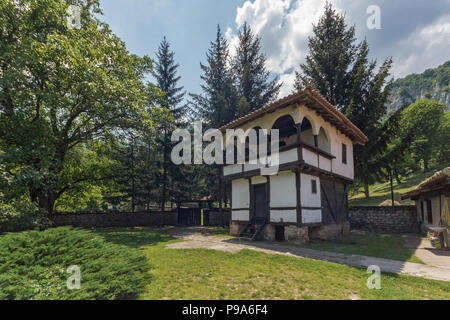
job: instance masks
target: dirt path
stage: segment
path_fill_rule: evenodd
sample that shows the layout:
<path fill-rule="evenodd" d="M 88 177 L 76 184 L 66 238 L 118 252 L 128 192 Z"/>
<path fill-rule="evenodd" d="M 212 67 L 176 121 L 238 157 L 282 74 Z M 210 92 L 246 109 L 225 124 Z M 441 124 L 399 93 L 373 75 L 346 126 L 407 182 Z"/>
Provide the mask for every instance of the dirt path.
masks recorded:
<path fill-rule="evenodd" d="M 399 274 L 403 274 L 435 280 L 450 281 L 450 268 L 413 263 L 359 255 L 355 255 L 322 251 L 303 248 L 293 245 L 277 244 L 266 242 L 249 242 L 236 239 L 229 239 L 208 235 L 202 227 L 193 227 L 189 228 L 175 228 L 168 231 L 175 237 L 185 241 L 170 244 L 166 247 L 173 249 L 210 249 L 235 253 L 243 249 L 248 249 L 271 254 L 279 254 L 325 261 L 353 266 L 366 268 L 371 265 L 376 265 L 380 267 L 381 272 L 385 272 Z"/>

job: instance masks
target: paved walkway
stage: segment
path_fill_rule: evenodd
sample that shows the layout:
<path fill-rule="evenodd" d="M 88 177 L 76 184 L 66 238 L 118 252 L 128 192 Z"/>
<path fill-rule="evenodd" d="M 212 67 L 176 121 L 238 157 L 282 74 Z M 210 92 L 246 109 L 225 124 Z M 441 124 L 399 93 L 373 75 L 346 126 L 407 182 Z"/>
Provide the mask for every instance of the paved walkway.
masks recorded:
<path fill-rule="evenodd" d="M 223 238 L 206 234 L 203 228 L 199 227 L 193 227 L 189 228 L 176 228 L 169 230 L 172 235 L 186 241 L 169 244 L 168 247 L 174 249 L 195 249 L 197 248 L 210 249 L 235 253 L 243 249 L 248 249 L 271 254 L 279 254 L 325 261 L 353 266 L 366 268 L 371 265 L 376 265 L 380 267 L 381 272 L 385 272 L 399 274 L 405 274 L 413 276 L 436 280 L 450 281 L 450 268 L 439 266 L 427 265 L 359 255 L 355 255 L 322 251 L 303 248 L 293 245 L 277 244 L 266 242 L 254 242 Z"/>
<path fill-rule="evenodd" d="M 416 256 L 426 264 L 432 266 L 450 269 L 450 251 L 437 250 L 432 248 L 429 239 L 425 238 L 412 234 L 408 234 L 403 236 L 405 241 L 405 246 L 410 249 L 415 256 Z"/>

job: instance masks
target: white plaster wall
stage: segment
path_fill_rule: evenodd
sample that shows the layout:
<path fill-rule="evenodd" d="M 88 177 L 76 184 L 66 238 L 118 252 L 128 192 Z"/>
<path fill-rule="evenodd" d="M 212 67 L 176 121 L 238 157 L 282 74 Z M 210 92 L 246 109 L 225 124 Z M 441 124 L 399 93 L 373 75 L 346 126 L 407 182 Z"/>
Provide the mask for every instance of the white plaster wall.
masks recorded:
<path fill-rule="evenodd" d="M 353 145 L 350 139 L 344 135 L 340 133 L 337 129 L 334 129 L 334 133 L 331 137 L 331 152 L 336 158 L 332 160 L 332 168 L 333 172 L 352 179 L 354 178 L 354 168 L 353 149 Z M 342 163 L 342 142 L 347 146 L 347 164 Z"/>
<path fill-rule="evenodd" d="M 318 210 L 302 209 L 302 223 L 320 223 L 322 220 L 322 212 L 320 209 Z"/>
<path fill-rule="evenodd" d="M 257 160 L 256 158 L 257 162 L 256 164 L 244 164 L 244 171 L 248 171 L 260 169 L 264 167 L 265 167 L 265 163 L 261 163 L 258 158 Z"/>
<path fill-rule="evenodd" d="M 323 169 L 324 170 L 331 171 L 332 167 L 331 166 L 331 160 L 322 156 L 319 155 L 319 168 Z"/>
<path fill-rule="evenodd" d="M 333 172 L 352 179 L 354 178 L 353 146 L 351 139 L 346 136 L 331 124 L 323 119 L 320 115 L 304 106 L 300 106 L 299 111 L 300 109 L 301 119 L 306 116 L 312 124 L 313 134 L 318 135 L 321 127 L 324 130 L 326 135 L 330 141 L 330 153 L 336 157 L 336 158 L 332 160 L 332 168 Z M 347 144 L 347 164 L 342 164 L 342 143 Z"/>
<path fill-rule="evenodd" d="M 275 122 L 278 118 L 284 115 L 290 115 L 293 119 L 295 123 L 301 122 L 300 116 L 299 109 L 297 105 L 293 105 L 288 107 L 275 110 L 274 112 L 266 114 L 263 116 L 252 121 L 246 123 L 239 127 L 239 128 L 243 129 L 247 134 L 250 129 L 260 126 L 263 129 L 267 129 L 269 133 L 270 130 Z M 223 137 L 224 141 L 224 145 L 226 145 L 226 138 L 224 133 Z"/>
<path fill-rule="evenodd" d="M 330 141 L 330 153 L 336 157 L 336 158 L 332 160 L 332 168 L 333 172 L 352 179 L 354 178 L 353 145 L 351 140 L 314 111 L 302 105 L 294 105 L 289 107 L 276 110 L 250 122 L 246 123 L 239 127 L 247 133 L 251 129 L 258 126 L 269 131 L 276 120 L 283 115 L 291 115 L 295 123 L 301 123 L 304 117 L 308 118 L 312 124 L 312 128 L 311 132 L 305 131 L 302 135 L 304 141 L 313 145 L 314 144 L 313 135 L 318 135 L 321 127 L 324 129 L 326 135 Z M 342 164 L 342 143 L 347 144 L 347 164 Z M 310 164 L 317 166 L 317 155 L 315 160 L 309 159 Z M 250 165 L 244 170 L 251 170 Z M 225 134 L 224 137 L 224 145 L 227 145 L 225 141 Z"/>
<path fill-rule="evenodd" d="M 305 148 L 302 148 L 303 158 L 304 161 L 308 164 L 318 167 L 318 159 L 317 154 Z"/>
<path fill-rule="evenodd" d="M 275 175 L 270 176 L 270 207 L 294 207 L 297 205 L 296 200 L 296 190 L 295 173 L 288 171 L 283 171 Z"/>
<path fill-rule="evenodd" d="M 301 199 L 301 203 L 302 207 L 321 207 L 321 195 L 320 180 L 318 177 L 302 173 L 300 174 L 301 184 L 300 193 Z M 315 180 L 317 185 L 317 193 L 313 194 L 311 190 L 311 180 Z"/>
<path fill-rule="evenodd" d="M 308 129 L 310 130 L 306 130 L 302 132 L 301 133 L 301 137 L 302 141 L 307 143 L 313 146 L 314 146 L 314 134 L 312 129 Z M 310 121 L 311 123 L 311 120 Z"/>
<path fill-rule="evenodd" d="M 297 161 L 298 158 L 297 149 L 289 149 L 291 150 L 284 151 L 278 154 L 279 159 L 278 157 L 279 164 L 287 163 Z M 272 161 L 272 157 L 277 156 L 275 155 L 271 155 L 270 157 L 269 155 L 269 160 Z"/>
<path fill-rule="evenodd" d="M 420 200 L 415 200 L 415 203 L 417 215 L 417 219 L 418 221 L 422 221 L 421 212 Z M 425 216 L 424 217 L 425 219 Z"/>
<path fill-rule="evenodd" d="M 238 209 L 243 208 L 250 208 L 249 180 L 245 179 L 238 179 L 232 181 L 232 208 Z"/>
<path fill-rule="evenodd" d="M 232 211 L 232 220 L 235 221 L 249 221 L 249 210 L 235 210 L 237 211 Z"/>
<path fill-rule="evenodd" d="M 440 225 L 441 214 L 440 209 L 441 209 L 441 205 L 440 196 L 436 196 L 431 198 L 432 206 L 432 213 L 433 225 Z M 442 207 L 443 209 L 443 206 Z"/>
<path fill-rule="evenodd" d="M 421 204 L 420 206 L 421 201 L 423 201 L 424 223 L 429 225 L 438 225 L 440 224 L 441 214 L 441 208 L 444 209 L 444 205 L 442 201 L 444 197 L 439 196 L 431 197 L 425 197 L 421 196 L 418 200 L 415 201 L 417 213 L 418 218 L 417 216 L 418 221 L 421 221 Z M 431 200 L 432 219 L 432 223 L 430 224 L 428 221 L 428 217 L 427 200 Z"/>
<path fill-rule="evenodd" d="M 296 210 L 270 210 L 270 222 L 291 222 L 296 223 L 297 221 L 297 214 Z"/>
<path fill-rule="evenodd" d="M 267 178 L 264 176 L 256 176 L 251 178 L 251 183 L 254 184 L 260 184 L 265 183 L 267 182 Z"/>
<path fill-rule="evenodd" d="M 234 164 L 232 165 L 228 165 L 223 167 L 223 172 L 224 176 L 233 174 L 242 172 L 242 165 L 240 164 Z"/>

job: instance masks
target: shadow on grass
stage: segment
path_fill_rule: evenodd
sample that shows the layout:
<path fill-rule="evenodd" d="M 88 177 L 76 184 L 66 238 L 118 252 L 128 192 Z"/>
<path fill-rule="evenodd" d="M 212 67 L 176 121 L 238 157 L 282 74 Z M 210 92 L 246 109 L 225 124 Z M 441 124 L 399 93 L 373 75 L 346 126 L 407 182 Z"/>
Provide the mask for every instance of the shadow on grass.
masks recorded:
<path fill-rule="evenodd" d="M 92 231 L 98 235 L 104 238 L 106 241 L 131 247 L 136 248 L 144 246 L 153 246 L 173 240 L 173 237 L 167 233 L 165 228 L 161 228 L 139 227 L 130 227 L 128 228 L 105 228 L 93 229 Z"/>
<path fill-rule="evenodd" d="M 316 241 L 302 246 L 307 248 L 327 251 L 362 255 L 407 262 L 424 263 L 413 254 L 413 250 L 405 246 L 405 242 L 401 234 L 384 233 L 366 232 L 361 230 L 361 234 L 352 234 L 344 236 L 340 236 L 332 240 L 322 241 Z M 418 237 L 416 243 L 409 243 L 413 248 L 417 248 L 420 243 L 420 239 Z"/>

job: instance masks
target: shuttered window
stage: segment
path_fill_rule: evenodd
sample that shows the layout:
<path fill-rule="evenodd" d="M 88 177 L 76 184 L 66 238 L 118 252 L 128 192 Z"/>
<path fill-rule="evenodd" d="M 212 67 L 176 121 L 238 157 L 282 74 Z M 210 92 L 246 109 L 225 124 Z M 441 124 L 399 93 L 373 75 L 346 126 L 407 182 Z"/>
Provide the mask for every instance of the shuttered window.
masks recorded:
<path fill-rule="evenodd" d="M 311 189 L 313 194 L 317 193 L 317 184 L 316 180 L 311 180 Z"/>

